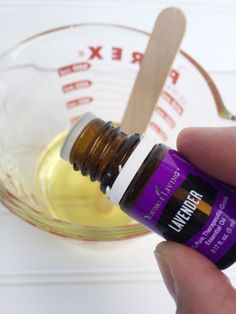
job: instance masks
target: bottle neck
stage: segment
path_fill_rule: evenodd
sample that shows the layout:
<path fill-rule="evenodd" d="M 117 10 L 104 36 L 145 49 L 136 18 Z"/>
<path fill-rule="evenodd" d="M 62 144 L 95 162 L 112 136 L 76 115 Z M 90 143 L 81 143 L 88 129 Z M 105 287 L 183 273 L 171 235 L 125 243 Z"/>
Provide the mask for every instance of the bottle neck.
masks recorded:
<path fill-rule="evenodd" d="M 94 119 L 82 131 L 74 145 L 70 154 L 70 161 L 74 166 L 74 170 L 80 170 L 83 175 L 89 175 L 92 181 L 99 181 L 101 184 L 101 190 L 105 193 L 107 187 L 111 187 L 113 184 L 120 171 L 140 141 L 140 135 L 134 134 L 136 135 L 129 136 L 121 131 L 120 129 L 113 126 L 111 122 L 106 123 L 100 119 Z"/>

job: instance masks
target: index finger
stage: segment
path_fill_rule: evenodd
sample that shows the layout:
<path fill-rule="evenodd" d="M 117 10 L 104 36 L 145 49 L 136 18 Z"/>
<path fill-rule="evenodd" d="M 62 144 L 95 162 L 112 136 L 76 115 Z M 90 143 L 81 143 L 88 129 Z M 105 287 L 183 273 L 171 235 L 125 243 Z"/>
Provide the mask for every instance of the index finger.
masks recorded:
<path fill-rule="evenodd" d="M 181 131 L 177 140 L 177 145 L 178 151 L 182 153 L 191 163 L 204 172 L 214 177 L 219 180 L 236 187 L 236 127 L 228 127 L 214 128 L 210 127 L 208 128 L 188 128 Z"/>

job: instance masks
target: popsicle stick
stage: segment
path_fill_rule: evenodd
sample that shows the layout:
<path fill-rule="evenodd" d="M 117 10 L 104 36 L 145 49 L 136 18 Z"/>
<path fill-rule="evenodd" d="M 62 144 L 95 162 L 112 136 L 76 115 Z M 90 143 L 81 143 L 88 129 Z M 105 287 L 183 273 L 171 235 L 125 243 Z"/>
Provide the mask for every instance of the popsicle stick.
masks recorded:
<path fill-rule="evenodd" d="M 171 8 L 166 9 L 161 12 L 157 19 L 145 52 L 142 63 L 135 82 L 121 125 L 121 129 L 128 134 L 137 133 L 143 134 L 147 127 L 169 72 L 175 57 L 178 51 L 186 29 L 186 20 L 182 11 L 176 8 Z"/>

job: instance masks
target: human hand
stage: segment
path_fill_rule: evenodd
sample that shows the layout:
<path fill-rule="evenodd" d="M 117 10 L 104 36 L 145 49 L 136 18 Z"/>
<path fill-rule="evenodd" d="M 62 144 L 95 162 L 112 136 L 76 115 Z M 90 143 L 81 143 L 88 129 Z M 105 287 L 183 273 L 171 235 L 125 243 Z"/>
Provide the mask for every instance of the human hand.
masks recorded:
<path fill-rule="evenodd" d="M 183 245 L 168 241 L 166 241 L 159 244 L 155 250 L 155 254 L 165 283 L 177 306 L 176 314 L 227 314 L 236 313 L 236 291 L 232 286 L 228 278 L 211 262 L 201 254 Z M 217 179 L 236 187 L 236 128 L 189 128 L 182 131 L 178 137 L 177 144 L 178 151 L 180 152 L 197 167 Z"/>

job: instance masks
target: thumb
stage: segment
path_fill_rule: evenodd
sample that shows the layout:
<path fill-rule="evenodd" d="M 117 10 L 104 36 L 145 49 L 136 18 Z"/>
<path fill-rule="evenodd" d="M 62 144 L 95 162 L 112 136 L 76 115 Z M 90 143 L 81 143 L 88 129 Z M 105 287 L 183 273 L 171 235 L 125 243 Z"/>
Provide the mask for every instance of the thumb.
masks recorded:
<path fill-rule="evenodd" d="M 178 314 L 200 314 L 211 314 L 216 313 L 221 314 L 236 313 L 236 290 L 233 288 L 228 279 L 223 273 L 218 270 L 216 266 L 205 257 L 199 253 L 183 245 L 172 242 L 166 241 L 159 244 L 154 252 L 165 283 L 170 293 L 175 300 Z"/>

